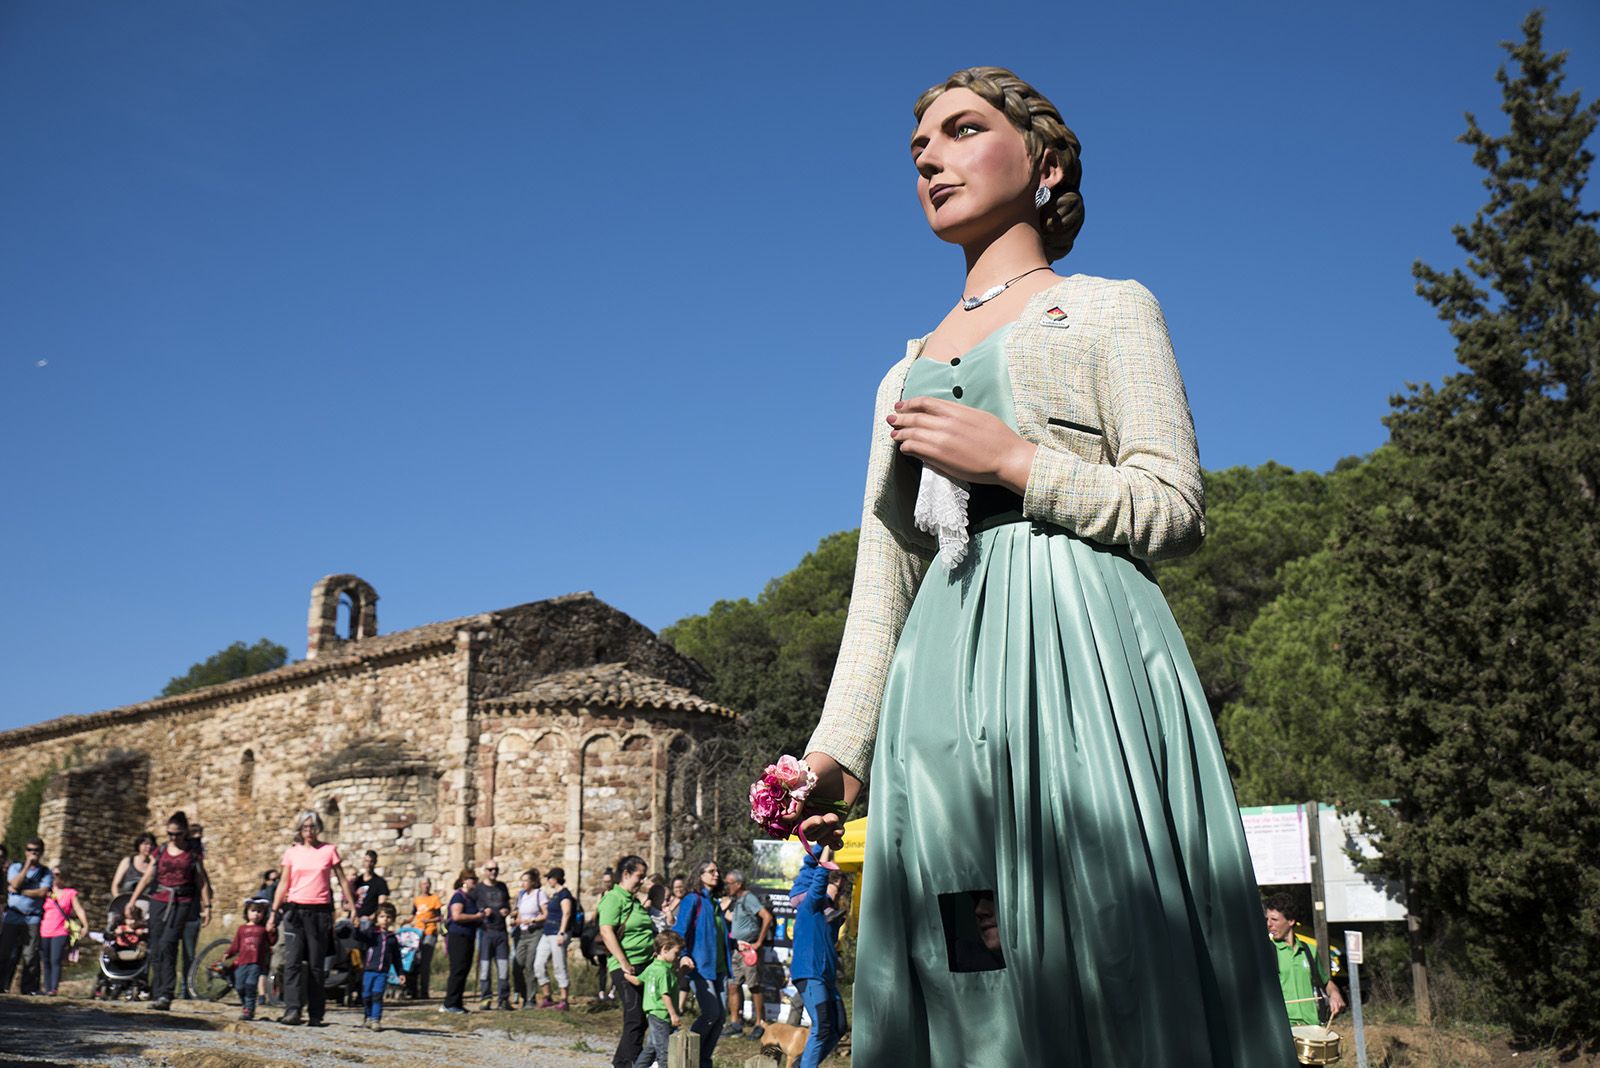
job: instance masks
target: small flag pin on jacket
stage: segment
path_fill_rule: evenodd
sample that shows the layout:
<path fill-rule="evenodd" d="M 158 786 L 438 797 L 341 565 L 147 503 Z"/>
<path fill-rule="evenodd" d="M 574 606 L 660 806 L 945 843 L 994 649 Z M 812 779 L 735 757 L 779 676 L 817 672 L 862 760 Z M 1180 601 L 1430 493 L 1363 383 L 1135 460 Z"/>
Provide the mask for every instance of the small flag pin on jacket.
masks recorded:
<path fill-rule="evenodd" d="M 1047 320 L 1053 322 L 1059 322 L 1064 321 L 1067 317 L 1067 313 L 1058 305 L 1047 310 L 1044 314 Z"/>

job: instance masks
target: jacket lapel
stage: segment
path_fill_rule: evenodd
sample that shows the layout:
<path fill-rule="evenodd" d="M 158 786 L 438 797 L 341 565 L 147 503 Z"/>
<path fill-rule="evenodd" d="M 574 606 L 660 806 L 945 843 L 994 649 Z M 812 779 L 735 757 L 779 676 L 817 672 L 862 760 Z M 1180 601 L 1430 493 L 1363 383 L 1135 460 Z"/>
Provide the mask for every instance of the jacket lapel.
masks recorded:
<path fill-rule="evenodd" d="M 1014 411 L 1019 433 L 1028 441 L 1039 444 L 1049 441 L 1045 426 L 1052 398 L 1039 396 L 1034 384 L 1043 381 L 1050 371 L 1039 366 L 1050 352 L 1061 348 L 1062 333 L 1073 330 L 1074 309 L 1071 298 L 1073 275 L 1032 296 L 1003 344 L 1008 372 L 1012 386 Z M 1053 369 L 1064 383 L 1067 368 Z"/>

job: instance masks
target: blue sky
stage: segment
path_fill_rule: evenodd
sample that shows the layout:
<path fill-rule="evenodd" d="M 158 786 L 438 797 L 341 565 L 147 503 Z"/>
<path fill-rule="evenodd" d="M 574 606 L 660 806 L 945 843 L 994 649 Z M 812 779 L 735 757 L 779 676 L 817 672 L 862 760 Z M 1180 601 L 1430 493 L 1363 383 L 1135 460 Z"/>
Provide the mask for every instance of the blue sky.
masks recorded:
<path fill-rule="evenodd" d="M 271 637 L 301 657 L 309 587 L 322 574 L 353 570 L 377 586 L 384 632 L 586 588 L 656 628 L 726 597 L 752 595 L 827 535 L 857 524 L 872 390 L 883 370 L 961 294 L 961 257 L 924 228 L 907 151 L 913 98 L 955 68 L 1009 64 L 1051 96 L 1084 142 L 1086 227 L 1062 271 L 1141 279 L 1162 301 L 1190 392 L 1206 467 L 1277 462 L 1317 470 L 1382 443 L 1387 398 L 1407 380 L 1436 379 L 1454 366 L 1447 332 L 1413 291 L 1411 262 L 1458 263 L 1450 233 L 1484 198 L 1461 133 L 1465 109 L 1500 129 L 1495 71 L 1527 8 L 1520 3 L 1187 4 L 600 5 L 10 1 L 0 9 L 0 548 L 6 567 L 0 627 L 0 728 L 137 701 L 229 641 Z M 1564 0 L 1547 4 L 1546 46 L 1570 51 L 1568 87 L 1600 90 L 1600 5 Z"/>

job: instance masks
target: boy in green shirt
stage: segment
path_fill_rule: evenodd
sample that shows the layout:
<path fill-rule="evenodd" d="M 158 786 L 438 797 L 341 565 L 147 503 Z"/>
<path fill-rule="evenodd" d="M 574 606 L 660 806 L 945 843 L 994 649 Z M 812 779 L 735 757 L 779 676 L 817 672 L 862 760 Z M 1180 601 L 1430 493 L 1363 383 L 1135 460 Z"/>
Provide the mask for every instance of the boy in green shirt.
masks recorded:
<path fill-rule="evenodd" d="M 1315 955 L 1296 938 L 1294 931 L 1298 915 L 1298 907 L 1292 895 L 1280 892 L 1269 897 L 1263 904 L 1269 937 L 1274 944 L 1281 986 L 1291 1026 L 1319 1024 L 1316 989 L 1322 988 L 1328 1000 L 1330 1020 L 1344 1008 L 1344 1000 L 1336 984 L 1330 980 L 1323 985 L 1316 964 Z"/>
<path fill-rule="evenodd" d="M 640 974 L 643 1005 L 648 1028 L 647 1042 L 633 1068 L 648 1068 L 652 1063 L 664 1067 L 668 1064 L 668 1046 L 670 1034 L 682 1023 L 677 1008 L 677 962 L 685 946 L 684 937 L 669 929 L 657 935 L 654 941 L 656 956 Z"/>

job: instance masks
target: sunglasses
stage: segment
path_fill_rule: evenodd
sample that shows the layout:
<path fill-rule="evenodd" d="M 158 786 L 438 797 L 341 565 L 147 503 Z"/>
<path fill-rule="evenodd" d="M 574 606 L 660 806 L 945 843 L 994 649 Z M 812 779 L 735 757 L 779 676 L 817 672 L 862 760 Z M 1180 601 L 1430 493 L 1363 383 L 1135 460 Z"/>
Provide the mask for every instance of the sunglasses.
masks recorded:
<path fill-rule="evenodd" d="M 34 854 L 36 855 L 42 852 L 42 850 L 30 847 L 25 849 L 25 854 Z"/>

